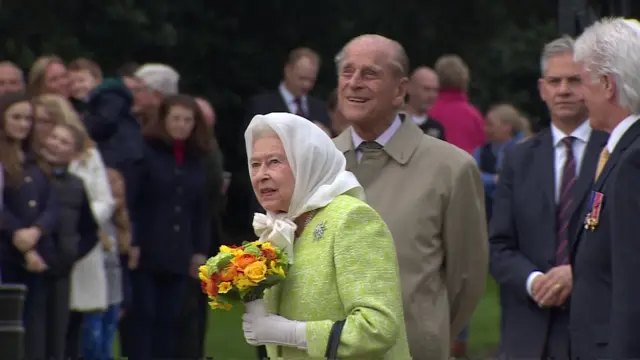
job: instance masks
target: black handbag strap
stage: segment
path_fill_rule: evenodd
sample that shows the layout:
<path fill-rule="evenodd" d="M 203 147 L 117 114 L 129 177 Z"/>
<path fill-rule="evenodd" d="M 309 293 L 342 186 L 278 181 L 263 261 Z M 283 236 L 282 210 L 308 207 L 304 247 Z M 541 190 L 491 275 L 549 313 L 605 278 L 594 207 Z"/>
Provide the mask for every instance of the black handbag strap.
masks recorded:
<path fill-rule="evenodd" d="M 341 336 L 346 320 L 342 320 L 334 323 L 331 329 L 326 351 L 325 356 L 327 360 L 338 360 L 337 355 L 339 345 Z"/>

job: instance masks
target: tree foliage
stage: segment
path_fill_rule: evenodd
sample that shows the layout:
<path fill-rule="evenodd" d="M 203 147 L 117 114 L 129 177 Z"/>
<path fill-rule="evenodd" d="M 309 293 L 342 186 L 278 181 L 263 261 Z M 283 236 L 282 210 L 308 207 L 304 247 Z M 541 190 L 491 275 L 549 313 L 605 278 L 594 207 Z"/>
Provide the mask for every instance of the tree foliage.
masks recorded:
<path fill-rule="evenodd" d="M 220 116 L 219 134 L 224 148 L 227 134 L 231 138 L 237 135 L 244 100 L 247 96 L 277 85 L 281 77 L 283 61 L 291 48 L 304 45 L 318 50 L 324 59 L 315 92 L 322 97 L 335 86 L 335 70 L 332 58 L 349 39 L 362 33 L 377 33 L 394 38 L 405 45 L 413 66 L 433 64 L 437 57 L 445 53 L 457 53 L 467 61 L 472 71 L 471 99 L 483 109 L 496 102 L 513 102 L 532 115 L 542 114 L 535 83 L 539 75 L 539 55 L 542 45 L 555 36 L 556 1 L 545 0 L 528 2 L 468 0 L 426 1 L 303 0 L 232 1 L 191 0 L 187 1 L 155 0 L 64 0 L 0 0 L 0 28 L 2 57 L 16 62 L 26 70 L 37 56 L 55 53 L 68 60 L 81 55 L 96 59 L 108 73 L 126 61 L 171 63 L 182 75 L 182 86 L 185 91 L 205 95 L 212 99 Z"/>

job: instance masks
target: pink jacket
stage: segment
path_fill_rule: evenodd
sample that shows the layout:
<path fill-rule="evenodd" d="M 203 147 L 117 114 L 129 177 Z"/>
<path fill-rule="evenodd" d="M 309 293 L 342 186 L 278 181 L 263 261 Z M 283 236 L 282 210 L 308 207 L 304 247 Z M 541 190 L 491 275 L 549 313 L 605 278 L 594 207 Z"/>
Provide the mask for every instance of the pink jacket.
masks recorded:
<path fill-rule="evenodd" d="M 473 105 L 469 103 L 467 95 L 463 92 L 452 90 L 441 90 L 435 102 L 427 114 L 441 122 L 444 128 L 447 142 L 457 146 L 471 154 L 477 148 L 485 143 L 485 124 L 484 119 L 480 111 Z"/>

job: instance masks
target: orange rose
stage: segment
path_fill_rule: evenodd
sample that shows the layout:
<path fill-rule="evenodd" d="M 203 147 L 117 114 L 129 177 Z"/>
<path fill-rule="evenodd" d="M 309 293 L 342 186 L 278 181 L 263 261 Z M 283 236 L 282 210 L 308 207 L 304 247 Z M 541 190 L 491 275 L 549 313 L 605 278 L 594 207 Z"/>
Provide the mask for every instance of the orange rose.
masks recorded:
<path fill-rule="evenodd" d="M 232 262 L 235 265 L 240 269 L 243 269 L 250 264 L 256 261 L 257 259 L 256 255 L 250 254 L 242 254 L 244 255 L 236 256 Z"/>
<path fill-rule="evenodd" d="M 271 261 L 277 259 L 277 254 L 275 250 L 271 248 L 263 248 L 261 251 L 262 256 L 263 256 L 268 260 L 266 261 Z"/>
<path fill-rule="evenodd" d="M 217 283 L 214 279 L 209 279 L 201 281 L 201 288 L 203 292 L 204 293 L 211 297 L 213 297 L 217 296 L 218 292 L 218 288 Z"/>
<path fill-rule="evenodd" d="M 220 281 L 225 282 L 233 281 L 236 276 L 237 276 L 238 272 L 238 271 L 235 265 L 231 264 L 229 264 L 219 272 L 220 276 Z"/>

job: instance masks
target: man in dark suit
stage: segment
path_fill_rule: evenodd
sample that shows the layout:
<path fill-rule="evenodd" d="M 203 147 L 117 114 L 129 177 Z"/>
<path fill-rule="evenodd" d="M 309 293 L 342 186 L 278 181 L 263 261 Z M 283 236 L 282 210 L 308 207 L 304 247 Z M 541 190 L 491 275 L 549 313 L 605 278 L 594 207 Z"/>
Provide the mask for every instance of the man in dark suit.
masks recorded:
<path fill-rule="evenodd" d="M 246 108 L 247 112 L 245 127 L 254 115 L 275 112 L 290 112 L 306 118 L 327 130 L 331 127 L 327 106 L 325 102 L 309 95 L 315 84 L 320 62 L 320 56 L 310 48 L 296 48 L 290 52 L 284 67 L 284 79 L 276 90 L 261 94 L 250 99 Z"/>
<path fill-rule="evenodd" d="M 601 20 L 585 30 L 576 43 L 575 61 L 589 66 L 581 68 L 585 86 L 585 102 L 589 110 L 591 127 L 611 133 L 609 139 L 601 154 L 589 203 L 585 209 L 583 224 L 571 252 L 574 285 L 571 301 L 571 346 L 572 358 L 581 360 L 596 359 L 640 359 L 640 289 L 638 277 L 640 273 L 640 120 L 640 97 L 638 93 L 640 86 L 640 63 L 636 57 L 640 50 L 640 25 L 637 21 L 616 18 Z"/>
<path fill-rule="evenodd" d="M 579 66 L 573 62 L 573 39 L 565 37 L 546 44 L 541 58 L 543 75 L 539 81 L 540 96 L 546 103 L 550 112 L 551 128 L 508 150 L 505 155 L 494 200 L 493 216 L 490 225 L 490 272 L 500 285 L 502 310 L 501 339 L 501 359 L 553 359 L 560 360 L 569 358 L 569 315 L 566 302 L 572 288 L 571 269 L 568 263 L 568 246 L 572 235 L 581 225 L 580 214 L 589 192 L 600 151 L 606 141 L 606 134 L 592 130 L 586 120 L 587 115 L 582 96 L 582 85 Z"/>

